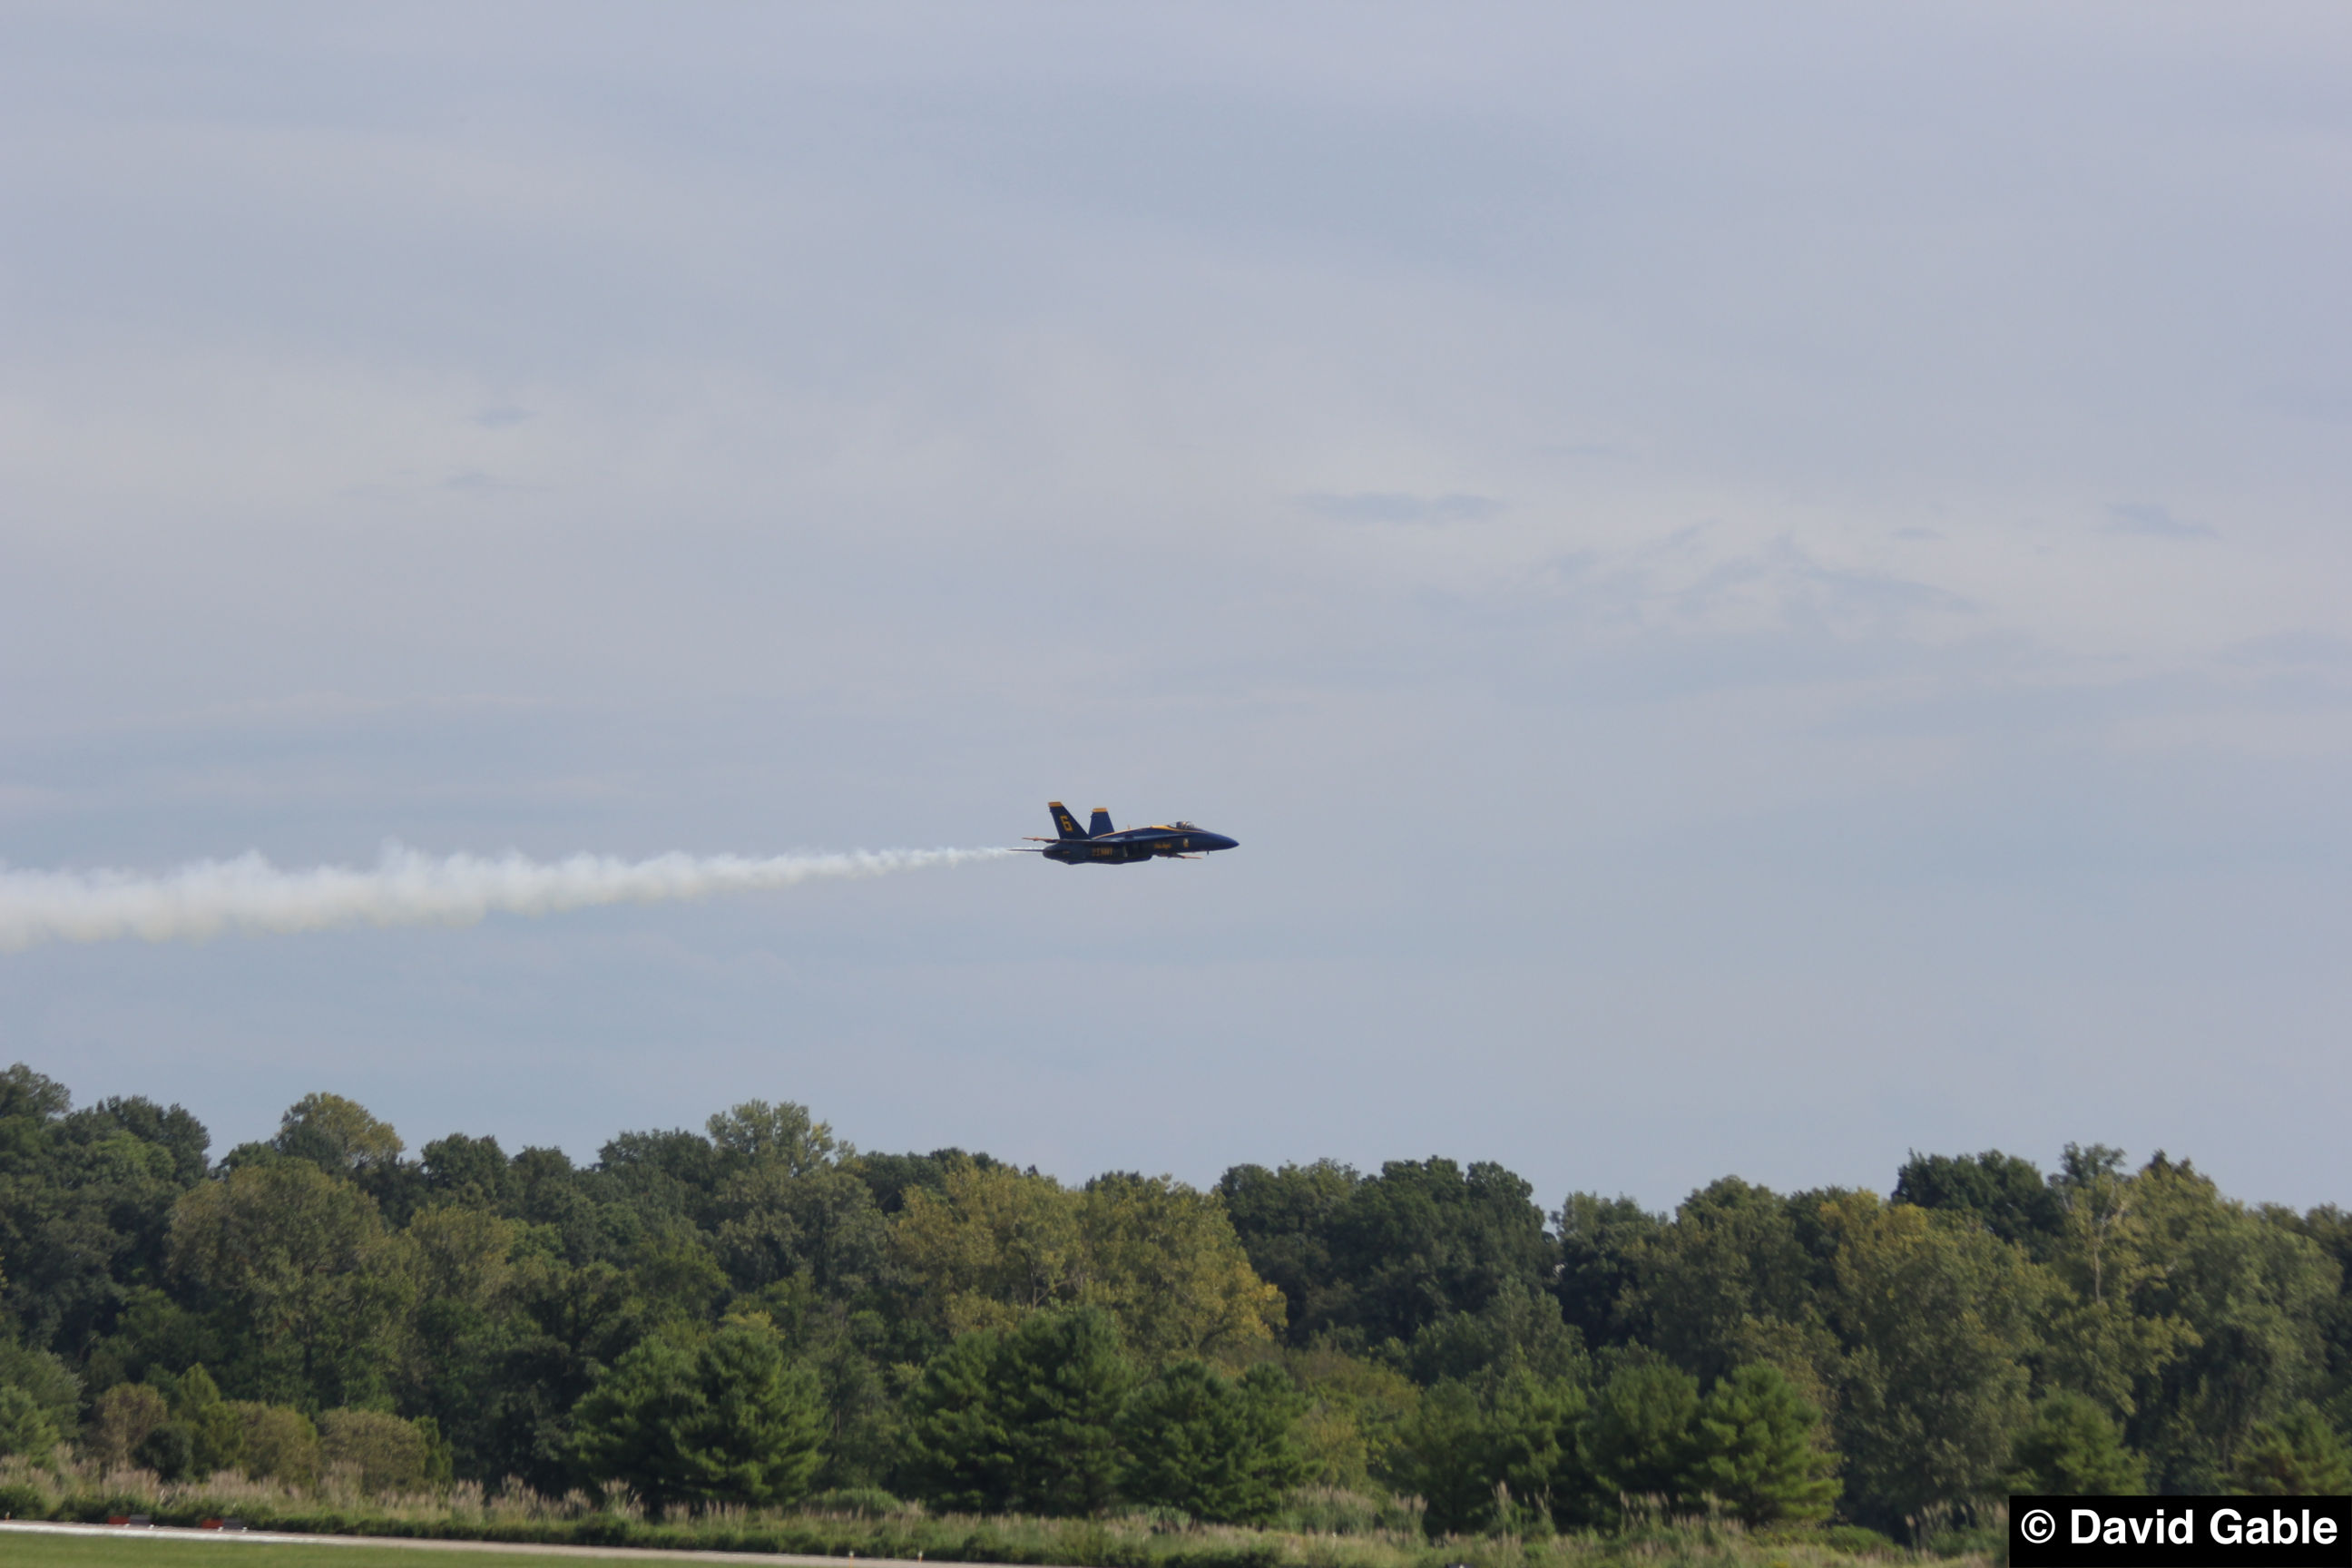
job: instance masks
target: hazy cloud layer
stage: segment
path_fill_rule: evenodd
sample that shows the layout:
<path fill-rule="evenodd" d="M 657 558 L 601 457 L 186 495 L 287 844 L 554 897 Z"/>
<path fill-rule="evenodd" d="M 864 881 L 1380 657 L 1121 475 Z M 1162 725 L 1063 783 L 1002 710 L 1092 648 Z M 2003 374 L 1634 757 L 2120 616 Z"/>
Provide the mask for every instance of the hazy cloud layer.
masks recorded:
<path fill-rule="evenodd" d="M 2115 531 L 2155 538 L 2178 540 L 2213 538 L 2216 531 L 2210 526 L 2176 518 L 2166 507 L 2150 503 L 2115 503 L 2107 509 L 2110 518 L 2109 528 Z"/>
<path fill-rule="evenodd" d="M 447 931 L 352 930 L 206 947 L 46 944 L 0 958 L 0 1042 L 83 1092 L 179 1095 L 233 1140 L 315 1087 L 353 1092 L 419 1141 L 455 1127 L 590 1150 L 616 1126 L 690 1121 L 745 1096 L 808 1100 L 863 1146 L 980 1146 L 1063 1172 L 1447 1152 L 1663 1202 L 1727 1168 L 1782 1184 L 1884 1183 L 1907 1148 L 2170 1147 L 2250 1195 L 2337 1201 L 2352 725 L 2352 446 L 2345 442 L 2352 44 L 2340 6 L 1721 6 L 1669 14 L 1527 5 L 1119 11 L 890 5 L 642 16 L 574 7 L 20 9 L 0 80 L 0 858 L 21 873 L 163 875 L 196 860 L 352 865 L 391 836 L 432 856 L 723 856 L 896 843 L 1007 844 L 1044 827 L 1046 797 L 1232 831 L 1244 848 L 1206 863 L 1078 871 L 1034 863 Z"/>
<path fill-rule="evenodd" d="M 1489 518 L 1501 510 L 1501 503 L 1490 497 L 1462 494 L 1422 496 L 1392 491 L 1347 494 L 1309 493 L 1297 498 L 1300 505 L 1317 515 L 1342 521 L 1441 524 Z"/>

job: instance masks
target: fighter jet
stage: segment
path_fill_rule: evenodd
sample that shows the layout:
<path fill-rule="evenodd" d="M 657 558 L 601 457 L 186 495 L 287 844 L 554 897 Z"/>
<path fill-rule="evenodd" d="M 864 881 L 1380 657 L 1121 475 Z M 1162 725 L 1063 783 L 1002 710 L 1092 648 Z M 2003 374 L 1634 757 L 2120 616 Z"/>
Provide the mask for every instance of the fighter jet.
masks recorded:
<path fill-rule="evenodd" d="M 1045 846 L 1031 851 L 1066 865 L 1134 863 L 1159 858 L 1198 859 L 1203 853 L 1236 847 L 1238 841 L 1184 821 L 1115 831 L 1107 809 L 1095 808 L 1088 827 L 1081 829 L 1073 813 L 1060 802 L 1048 803 L 1059 837 L 1054 840 L 1032 837 L 1030 842 Z"/>

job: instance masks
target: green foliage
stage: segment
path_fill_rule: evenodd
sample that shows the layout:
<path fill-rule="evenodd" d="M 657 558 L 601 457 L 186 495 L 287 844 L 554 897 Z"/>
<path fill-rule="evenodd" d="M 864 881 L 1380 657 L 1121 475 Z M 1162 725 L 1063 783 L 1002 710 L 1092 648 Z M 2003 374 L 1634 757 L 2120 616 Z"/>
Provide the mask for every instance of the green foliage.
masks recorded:
<path fill-rule="evenodd" d="M 85 1437 L 87 1448 L 106 1466 L 121 1466 L 130 1463 L 134 1453 L 152 1431 L 169 1420 L 169 1406 L 162 1392 L 142 1384 L 119 1384 L 100 1394 L 95 1403 Z"/>
<path fill-rule="evenodd" d="M 2095 1402 L 2084 1394 L 2061 1390 L 2040 1401 L 2031 1423 L 2018 1434 L 2012 1452 L 2012 1491 L 2098 1496 L 2139 1494 L 2145 1488 L 2145 1464 L 2123 1444 L 2121 1434 Z"/>
<path fill-rule="evenodd" d="M 1885 1538 L 1850 1528 L 1759 1538 L 1704 1523 L 1649 1528 L 1624 1542 L 1580 1537 L 1454 1543 L 1440 1551 L 1401 1533 L 1413 1523 L 1410 1510 L 1365 1499 L 1319 1500 L 1300 1520 L 1338 1524 L 1347 1540 L 1304 1540 L 1230 1528 L 1171 1529 L 1168 1519 L 1139 1515 L 1100 1520 L 980 1519 L 843 1511 L 710 1510 L 655 1520 L 580 1505 L 574 1499 L 509 1497 L 489 1516 L 468 1498 L 276 1501 L 192 1485 L 162 1496 L 144 1489 L 109 1495 L 0 1484 L 0 1503 L 59 1518 L 100 1521 L 131 1502 L 166 1531 L 13 1542 L 11 1558 L 55 1568 L 214 1568 L 222 1552 L 240 1550 L 186 1528 L 231 1511 L 257 1529 L 319 1535 L 436 1542 L 436 1560 L 458 1568 L 501 1568 L 512 1554 L 464 1550 L 467 1540 L 517 1546 L 569 1546 L 599 1554 L 631 1549 L 663 1553 L 786 1553 L 818 1558 L 1077 1565 L 1081 1568 L 1426 1568 L 1454 1562 L 1482 1568 L 1622 1568 L 1629 1563 L 1706 1563 L 1714 1568 L 1854 1568 L 1850 1552 L 1886 1558 L 1895 1551 Z M 331 1549 L 333 1561 L 361 1568 L 406 1568 L 416 1561 L 415 1547 L 348 1541 Z M 294 1557 L 326 1557 L 329 1550 L 294 1548 Z"/>
<path fill-rule="evenodd" d="M 1967 1215 L 2004 1240 L 2025 1248 L 2039 1258 L 2064 1226 L 2061 1198 L 2032 1163 L 1995 1150 L 1961 1157 L 1912 1154 L 1900 1170 L 1890 1199 L 1894 1202 Z"/>
<path fill-rule="evenodd" d="M 2277 1417 L 2256 1426 L 2241 1449 L 2231 1477 L 2235 1489 L 2257 1495 L 2340 1495 L 2352 1492 L 2352 1446 L 2311 1403 L 2301 1404 Z"/>
<path fill-rule="evenodd" d="M 2123 1173 L 2121 1153 L 2105 1146 L 2067 1146 L 2061 1171 L 2048 1184 L 2056 1215 L 2039 1249 L 2053 1277 L 2040 1359 L 2042 1379 L 2056 1387 L 2082 1392 L 2117 1417 L 2130 1418 L 2164 1369 L 2198 1340 L 2185 1321 L 2158 1308 L 2153 1300 L 2164 1279 L 2138 1180 Z"/>
<path fill-rule="evenodd" d="M 1425 1500 L 1424 1527 L 1432 1537 L 1495 1531 L 1549 1533 L 1558 1521 L 1573 1522 L 1591 1488 L 1580 1453 L 1580 1426 L 1586 1414 L 1584 1396 L 1575 1385 L 1520 1370 L 1487 1380 L 1482 1388 L 1454 1380 L 1432 1388 L 1406 1429 L 1396 1468 L 1399 1479 Z"/>
<path fill-rule="evenodd" d="M 1281 1167 L 1239 1166 L 1228 1172 L 1218 1187 L 1254 1269 L 1281 1289 L 1288 1304 L 1289 1342 L 1301 1347 L 1335 1331 L 1354 1347 L 1403 1344 L 1448 1314 L 1479 1314 L 1514 1282 L 1538 1293 L 1545 1289 L 1554 1258 L 1528 1184 L 1497 1164 L 1431 1161 L 1390 1163 L 1370 1179 L 1331 1162 Z"/>
<path fill-rule="evenodd" d="M 1421 1496 L 1426 1504 L 1425 1527 L 1433 1537 L 1479 1531 L 1490 1521 L 1495 1496 L 1483 1446 L 1483 1415 L 1475 1391 L 1461 1382 L 1448 1382 L 1427 1391 L 1406 1426 L 1392 1468 L 1397 1480 L 1407 1489 Z"/>
<path fill-rule="evenodd" d="M 192 1189 L 176 1205 L 172 1219 L 172 1259 L 175 1271 L 241 1327 L 237 1378 L 248 1389 L 276 1402 L 324 1406 L 352 1404 L 382 1396 L 394 1364 L 405 1351 L 401 1331 L 416 1289 L 400 1239 L 386 1236 L 373 1199 L 306 1159 L 246 1166 Z"/>
<path fill-rule="evenodd" d="M 806 1493 L 821 1462 L 822 1405 L 814 1374 L 789 1362 L 770 1323 L 754 1319 L 733 1321 L 707 1336 L 668 1331 L 649 1337 L 621 1358 L 583 1402 L 579 1415 L 578 1450 L 589 1474 L 599 1482 L 625 1484 L 656 1508 L 709 1503 L 771 1505 L 792 1502 Z"/>
<path fill-rule="evenodd" d="M 1642 1235 L 1622 1258 L 1622 1280 L 1612 1315 L 1622 1331 L 1706 1381 L 1719 1379 L 1739 1365 L 1760 1362 L 1803 1369 L 1808 1386 L 1818 1385 L 1836 1358 L 1833 1338 L 1825 1324 L 1822 1286 L 1828 1268 L 1819 1248 L 1819 1194 L 1787 1199 L 1736 1178 L 1724 1178 L 1692 1194 L 1678 1209 L 1673 1224 Z"/>
<path fill-rule="evenodd" d="M 1571 1194 L 1547 1223 L 1526 1183 L 1493 1163 L 1237 1165 L 1207 1193 L 1167 1178 L 1111 1172 L 1075 1188 L 975 1153 L 859 1154 L 790 1100 L 746 1100 L 693 1129 L 620 1131 L 591 1163 L 455 1132 L 409 1155 L 396 1131 L 351 1100 L 320 1093 L 289 1108 L 274 1137 L 208 1163 L 205 1129 L 183 1110 L 130 1097 L 75 1109 L 62 1087 L 20 1065 L 0 1074 L 0 1373 L 10 1430 L 39 1436 L 26 1402 L 93 1468 L 133 1462 L 312 1485 L 337 1462 L 387 1487 L 520 1479 L 551 1497 L 604 1480 L 677 1505 L 885 1487 L 929 1507 L 1049 1511 L 1095 1521 L 1121 1500 L 1205 1517 L 1261 1518 L 1289 1475 L 1337 1500 L 1403 1487 L 1438 1530 L 1538 1536 L 1554 1525 L 1619 1527 L 1622 1494 L 1689 1510 L 1711 1494 L 1782 1539 L 1824 1540 L 1823 1506 L 1922 1545 L 2019 1478 L 2080 1489 L 2315 1487 L 2337 1473 L 2352 1404 L 2352 1216 L 2234 1204 L 2188 1163 L 2070 1145 L 2049 1177 L 2013 1155 L 1911 1156 L 1888 1203 L 1856 1192 L 1777 1193 L 1727 1176 L 1659 1215 L 1629 1199 Z M 1389 1518 L 1358 1500 L 1325 1512 Z"/>
<path fill-rule="evenodd" d="M 30 1392 L 13 1385 L 0 1385 L 0 1456 L 16 1455 L 45 1459 L 59 1441 L 59 1433 L 48 1412 Z"/>
<path fill-rule="evenodd" d="M 2034 1326 L 2045 1282 L 2023 1255 L 1986 1230 L 1906 1205 L 1889 1205 L 1864 1193 L 1822 1200 L 1818 1210 L 1830 1252 L 1826 1317 L 1839 1342 L 1837 1446 L 1846 1458 L 1846 1482 L 1864 1521 L 1891 1526 L 1937 1509 L 1975 1504 L 2004 1490 L 2012 1434 L 2027 1418 L 2027 1358 L 2037 1346 Z"/>
<path fill-rule="evenodd" d="M 832 1489 L 812 1495 L 802 1501 L 802 1508 L 811 1513 L 833 1513 L 856 1518 L 880 1518 L 906 1511 L 908 1505 L 896 1496 L 879 1488 L 864 1487 Z"/>
<path fill-rule="evenodd" d="M 1752 1529 L 1784 1522 L 1808 1522 L 1827 1517 L 1842 1488 L 1833 1474 L 1836 1460 L 1816 1440 L 1821 1414 L 1777 1368 L 1763 1363 L 1737 1368 L 1710 1390 L 1698 1407 L 1688 1438 L 1686 1465 L 1679 1489 L 1687 1497 L 1714 1497 Z"/>
<path fill-rule="evenodd" d="M 1556 1288 L 1566 1321 L 1579 1329 L 1589 1344 L 1622 1344 L 1637 1334 L 1631 1319 L 1639 1307 L 1633 1297 L 1637 1276 L 1666 1223 L 1629 1197 L 1604 1199 L 1591 1193 L 1572 1194 L 1552 1217 L 1560 1256 Z"/>
<path fill-rule="evenodd" d="M 1017 1494 L 1006 1402 L 996 1384 L 1003 1336 L 998 1331 L 979 1331 L 963 1335 L 929 1362 L 908 1397 L 903 1471 L 917 1491 L 945 1509 L 966 1513 L 1009 1509 Z"/>
<path fill-rule="evenodd" d="M 947 1171 L 961 1165 L 975 1165 L 983 1169 L 994 1169 L 1000 1163 L 983 1153 L 974 1154 L 952 1147 L 924 1153 L 894 1154 L 864 1152 L 844 1158 L 843 1167 L 865 1182 L 878 1208 L 887 1215 L 902 1212 L 908 1192 L 921 1189 L 936 1197 L 944 1194 Z"/>
<path fill-rule="evenodd" d="M 345 1472 L 369 1491 L 411 1491 L 422 1488 L 436 1479 L 435 1434 L 427 1423 L 404 1420 L 389 1413 L 362 1409 L 339 1409 L 323 1412 L 317 1421 L 320 1463 L 327 1472 Z"/>
<path fill-rule="evenodd" d="M 1229 1352 L 1268 1342 L 1283 1311 L 1278 1294 L 1255 1276 L 1218 1199 L 1171 1180 L 1119 1173 L 1097 1178 L 1076 1193 L 1037 1173 L 972 1163 L 948 1169 L 939 1195 L 915 1188 L 892 1229 L 892 1255 L 912 1317 L 944 1334 L 1013 1325 L 1039 1310 L 1092 1306 L 1108 1313 L 1126 1343 L 1148 1362 Z"/>
<path fill-rule="evenodd" d="M 2327 1379 L 2327 1320 L 2342 1290 L 2341 1266 L 2311 1238 L 2276 1211 L 2258 1212 L 2225 1199 L 2201 1173 L 2159 1155 L 2129 1182 L 2136 1214 L 2144 1220 L 2153 1269 L 2137 1293 L 2140 1312 L 2180 1323 L 2186 1343 L 2153 1373 L 2130 1426 L 2134 1446 L 2149 1455 L 2154 1479 L 2166 1490 L 2219 1490 L 2254 1429 L 2322 1393 Z"/>
<path fill-rule="evenodd" d="M 1347 1354 L 1326 1343 L 1286 1352 L 1283 1363 L 1307 1402 L 1292 1433 L 1301 1450 L 1308 1483 L 1355 1491 L 1367 1488 L 1374 1473 L 1385 1473 L 1401 1440 L 1402 1429 L 1419 1405 L 1420 1394 L 1412 1383 L 1393 1367 Z"/>
<path fill-rule="evenodd" d="M 63 1087 L 18 1063 L 0 1074 L 0 1256 L 7 1269 L 0 1283 L 0 1317 L 13 1321 L 29 1349 L 58 1352 L 78 1363 L 92 1342 L 108 1330 L 130 1289 L 162 1282 L 168 1218 L 174 1198 L 202 1172 L 206 1136 L 201 1124 L 177 1105 L 164 1110 L 143 1099 L 113 1099 L 76 1112 Z"/>
<path fill-rule="evenodd" d="M 1268 1344 L 1285 1322 L 1285 1306 L 1278 1293 L 1254 1272 L 1220 1199 L 1170 1178 L 1112 1172 L 1088 1182 L 1076 1203 L 1077 1262 L 1086 1274 L 1075 1299 L 1110 1312 L 1125 1345 L 1141 1361 L 1153 1365 L 1175 1358 L 1234 1355 Z"/>
<path fill-rule="evenodd" d="M 236 1411 L 224 1400 L 215 1381 L 200 1363 L 177 1378 L 164 1374 L 166 1399 L 173 1421 L 188 1429 L 192 1446 L 190 1466 L 193 1472 L 201 1475 L 239 1467 L 243 1461 L 244 1425 Z"/>
<path fill-rule="evenodd" d="M 299 1411 L 255 1402 L 232 1402 L 229 1406 L 240 1425 L 238 1449 L 244 1472 L 255 1479 L 275 1479 L 303 1488 L 318 1481 L 324 1458 L 319 1432 L 310 1418 Z"/>
<path fill-rule="evenodd" d="M 1261 1363 L 1235 1380 L 1200 1362 L 1180 1362 L 1165 1367 L 1129 1394 L 1118 1426 L 1125 1457 L 1119 1475 L 1119 1492 L 1130 1502 L 1177 1509 L 1198 1519 L 1222 1522 L 1259 1522 L 1271 1519 L 1304 1471 L 1304 1460 L 1291 1432 L 1306 1401 L 1287 1376 L 1272 1363 Z"/>
<path fill-rule="evenodd" d="M 1362 1179 L 1352 1168 L 1325 1159 L 1308 1165 L 1285 1164 L 1277 1171 L 1251 1163 L 1226 1171 L 1216 1189 L 1256 1274 L 1281 1291 L 1286 1303 L 1290 1343 L 1304 1348 L 1318 1327 L 1327 1328 L 1342 1315 L 1348 1289 L 1333 1268 L 1329 1241 L 1332 1220 Z"/>
<path fill-rule="evenodd" d="M 1563 1320 L 1557 1300 L 1517 1279 L 1509 1279 L 1477 1312 L 1445 1312 L 1419 1331 L 1402 1358 L 1416 1381 L 1425 1385 L 1450 1379 L 1463 1380 L 1524 1370 L 1546 1378 L 1589 1382 L 1591 1365 L 1580 1332 Z"/>
<path fill-rule="evenodd" d="M 1368 1344 L 1410 1341 L 1424 1327 L 1450 1311 L 1479 1312 L 1513 1281 L 1540 1291 L 1552 1260 L 1540 1211 L 1526 1181 L 1493 1163 L 1474 1163 L 1465 1170 L 1449 1160 L 1433 1158 L 1423 1162 L 1391 1162 L 1352 1191 L 1333 1216 L 1328 1235 L 1332 1268 L 1349 1285 L 1334 1304 L 1332 1326 L 1353 1331 Z"/>
<path fill-rule="evenodd" d="M 1495 1485 L 1492 1528 L 1517 1532 L 1545 1532 L 1555 1521 L 1565 1522 L 1576 1510 L 1578 1494 L 1589 1491 L 1591 1473 L 1581 1453 L 1580 1429 L 1587 1409 L 1582 1390 L 1566 1380 L 1516 1369 L 1487 1386 L 1476 1447 L 1481 1469 Z"/>
<path fill-rule="evenodd" d="M 727 1179 L 710 1212 L 717 1224 L 714 1245 L 722 1266 L 738 1289 L 752 1290 L 804 1274 L 817 1290 L 835 1294 L 853 1291 L 880 1274 L 887 1252 L 888 1228 L 866 1185 L 855 1175 L 831 1167 L 797 1171 L 782 1159 L 751 1166 Z"/>
<path fill-rule="evenodd" d="M 909 1396 L 906 1469 L 921 1492 L 948 1508 L 1064 1516 L 1097 1514 L 1114 1498 L 1121 1464 L 1117 1420 L 1134 1377 L 1109 1316 L 1097 1308 L 1035 1313 L 1013 1330 L 966 1334 L 932 1363 Z"/>
<path fill-rule="evenodd" d="M 331 1173 L 355 1176 L 396 1166 L 404 1146 L 395 1131 L 345 1097 L 324 1092 L 307 1095 L 284 1113 L 279 1131 L 271 1142 L 272 1148 L 288 1158 L 304 1160 Z"/>
<path fill-rule="evenodd" d="M 1672 1364 L 1647 1355 L 1626 1359 L 1596 1393 L 1586 1425 L 1585 1449 L 1594 1489 L 1604 1509 L 1621 1500 L 1654 1498 L 1680 1501 L 1685 1473 L 1691 1458 L 1693 1428 L 1700 1406 L 1696 1379 Z"/>
<path fill-rule="evenodd" d="M 0 1340 L 0 1386 L 17 1388 L 29 1396 L 61 1434 L 75 1426 L 80 1408 L 81 1381 L 58 1355 Z"/>
<path fill-rule="evenodd" d="M 429 1198 L 473 1208 L 496 1208 L 510 1202 L 516 1184 L 510 1164 L 495 1137 L 473 1138 L 460 1132 L 425 1144 L 420 1152 L 420 1174 Z"/>
<path fill-rule="evenodd" d="M 167 1421 L 151 1429 L 131 1451 L 132 1462 L 153 1472 L 164 1482 L 174 1482 L 195 1473 L 196 1451 L 195 1434 L 184 1423 Z"/>
<path fill-rule="evenodd" d="M 835 1142 L 829 1125 L 814 1121 L 806 1107 L 790 1101 L 774 1105 L 754 1099 L 709 1119 L 706 1131 L 723 1160 L 736 1165 L 772 1168 L 790 1175 L 804 1175 L 831 1165 L 837 1158 L 854 1155 L 854 1151 Z"/>

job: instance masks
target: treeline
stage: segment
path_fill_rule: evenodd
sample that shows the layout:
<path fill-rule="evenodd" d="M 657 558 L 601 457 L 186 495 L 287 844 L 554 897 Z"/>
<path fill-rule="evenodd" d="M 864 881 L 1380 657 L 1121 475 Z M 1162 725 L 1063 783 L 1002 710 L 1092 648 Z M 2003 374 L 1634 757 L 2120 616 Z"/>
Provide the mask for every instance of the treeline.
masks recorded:
<path fill-rule="evenodd" d="M 173 1476 L 235 1470 L 305 1486 L 338 1470 L 378 1489 L 515 1479 L 544 1494 L 627 1492 L 655 1510 L 890 1494 L 950 1510 L 1082 1515 L 1130 1507 L 1245 1523 L 1352 1491 L 1381 1517 L 1421 1517 L 1431 1533 L 1614 1529 L 1633 1512 L 1712 1510 L 1762 1527 L 1840 1519 L 1903 1535 L 2015 1490 L 2352 1490 L 2352 1215 L 2237 1204 L 2187 1163 L 2071 1146 L 2053 1173 L 2001 1153 L 1910 1159 L 1888 1196 L 1843 1189 L 1781 1194 L 1726 1177 L 1664 1215 L 1626 1199 L 1574 1193 L 1548 1214 L 1526 1182 L 1495 1163 L 1237 1166 L 1207 1192 L 1165 1178 L 1111 1173 L 1075 1188 L 977 1153 L 859 1153 L 798 1105 L 747 1101 L 689 1131 L 623 1132 L 592 1163 L 456 1133 L 416 1151 L 355 1102 L 318 1093 L 289 1109 L 277 1136 L 212 1157 L 206 1131 L 184 1110 L 132 1097 L 73 1110 L 65 1089 L 19 1064 L 0 1078 L 0 1453 L 93 1458 Z"/>

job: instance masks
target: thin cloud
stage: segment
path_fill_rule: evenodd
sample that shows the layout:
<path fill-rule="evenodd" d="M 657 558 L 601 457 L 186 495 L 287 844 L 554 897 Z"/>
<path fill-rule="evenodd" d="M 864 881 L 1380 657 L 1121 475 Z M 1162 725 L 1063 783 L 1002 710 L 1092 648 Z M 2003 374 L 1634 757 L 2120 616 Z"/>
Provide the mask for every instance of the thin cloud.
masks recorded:
<path fill-rule="evenodd" d="M 2105 531 L 2145 537 L 2180 540 L 2217 537 L 2215 530 L 2205 524 L 2183 521 L 2174 516 L 2167 508 L 2152 503 L 2113 503 L 2107 509 L 2110 520 Z"/>
<path fill-rule="evenodd" d="M 2237 665 L 2274 665 L 2330 668 L 2352 668 L 2352 639 L 2308 631 L 2289 631 L 2250 639 L 2238 643 L 2221 654 L 2222 662 Z"/>
<path fill-rule="evenodd" d="M 1297 503 L 1314 514 L 1336 521 L 1357 523 L 1401 523 L 1438 526 L 1457 522 L 1481 521 L 1499 513 L 1503 504 L 1495 498 L 1465 493 L 1423 496 L 1403 492 L 1362 492 L 1342 493 L 1314 492 L 1297 497 Z"/>

